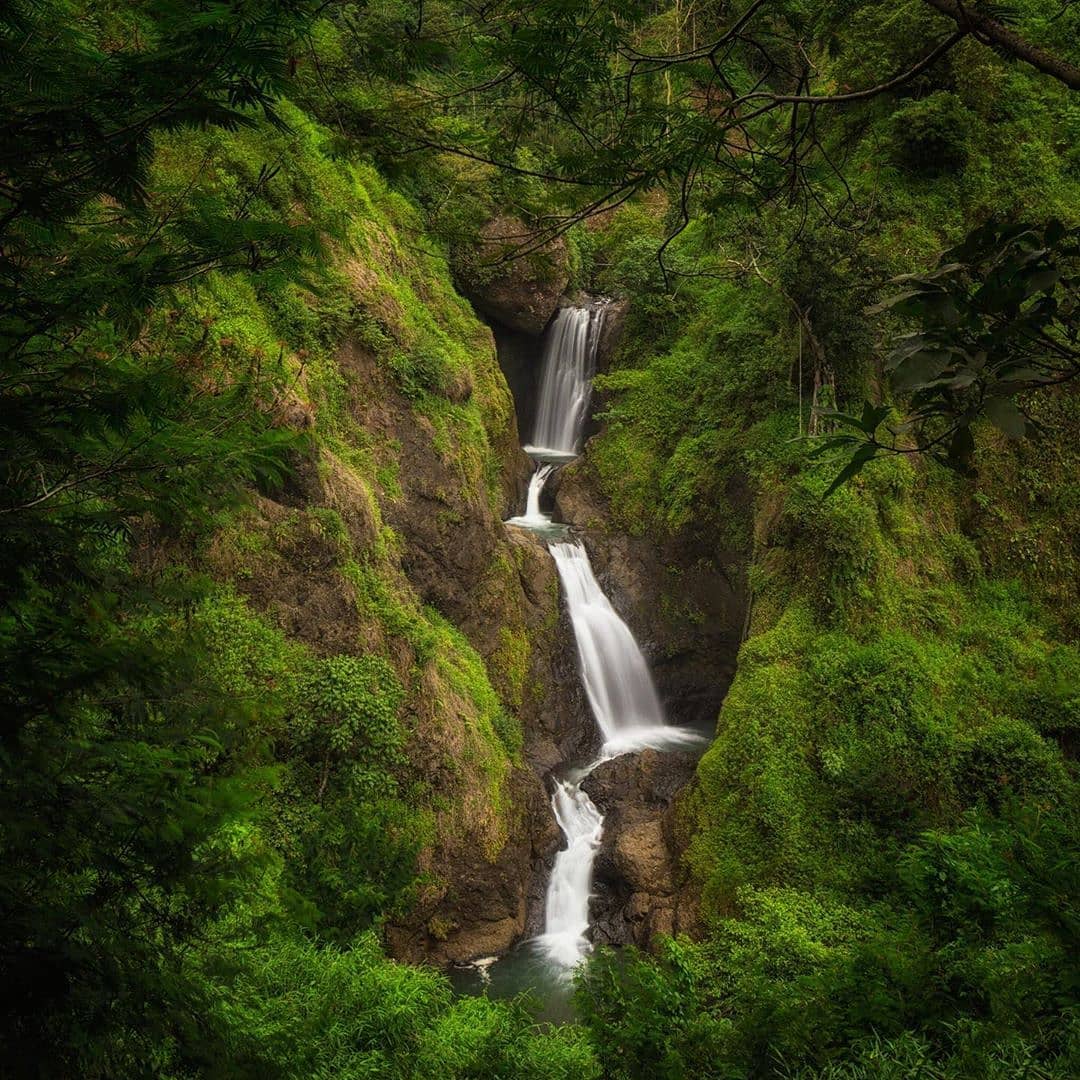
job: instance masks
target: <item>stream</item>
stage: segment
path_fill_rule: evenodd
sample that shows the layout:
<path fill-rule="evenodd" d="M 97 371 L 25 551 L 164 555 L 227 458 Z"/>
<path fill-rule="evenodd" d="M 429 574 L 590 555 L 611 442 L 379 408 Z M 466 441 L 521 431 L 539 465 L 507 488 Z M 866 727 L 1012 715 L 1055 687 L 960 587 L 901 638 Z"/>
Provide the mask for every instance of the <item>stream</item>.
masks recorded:
<path fill-rule="evenodd" d="M 573 971 L 593 949 L 589 937 L 593 866 L 603 838 L 603 816 L 580 785 L 601 762 L 646 748 L 661 750 L 688 749 L 703 741 L 700 733 L 668 724 L 647 664 L 634 636 L 596 581 L 584 542 L 540 508 L 544 487 L 557 470 L 580 455 L 606 302 L 598 301 L 587 306 L 561 307 L 545 334 L 540 389 L 532 440 L 523 447 L 536 466 L 528 487 L 524 513 L 507 521 L 508 526 L 528 529 L 545 539 L 555 562 L 574 633 L 581 677 L 590 708 L 603 740 L 597 758 L 554 779 L 551 807 L 565 844 L 556 855 L 546 890 L 543 932 L 506 955 L 479 960 L 454 979 L 460 990 L 505 996 L 532 988 L 545 1004 L 545 1019 L 564 1019 L 569 1009 L 569 992 Z"/>

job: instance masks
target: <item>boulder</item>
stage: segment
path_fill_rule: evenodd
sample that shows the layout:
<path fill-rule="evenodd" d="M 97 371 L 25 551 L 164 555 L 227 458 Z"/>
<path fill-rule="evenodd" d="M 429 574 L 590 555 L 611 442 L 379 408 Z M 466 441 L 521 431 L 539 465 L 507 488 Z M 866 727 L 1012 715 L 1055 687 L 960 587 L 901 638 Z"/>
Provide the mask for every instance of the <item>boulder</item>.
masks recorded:
<path fill-rule="evenodd" d="M 519 219 L 509 215 L 498 215 L 483 226 L 477 243 L 469 249 L 455 252 L 454 271 L 458 286 L 479 311 L 507 327 L 534 336 L 541 334 L 554 312 L 569 280 L 569 262 L 566 241 L 558 237 L 526 255 L 516 256 L 515 252 L 527 243 L 529 228 Z"/>
<path fill-rule="evenodd" d="M 650 896 L 667 895 L 673 890 L 671 864 L 661 822 L 656 818 L 640 821 L 622 830 L 616 839 L 614 847 L 614 864 L 621 876 L 635 893 L 644 893 Z"/>
<path fill-rule="evenodd" d="M 682 932 L 695 926 L 683 894 L 684 876 L 678 865 L 680 846 L 674 834 L 674 801 L 693 775 L 697 758 L 695 754 L 646 750 L 601 763 L 581 784 L 605 818 L 602 844 L 594 866 L 593 941 L 614 945 L 630 942 L 648 949 L 657 935 Z"/>
<path fill-rule="evenodd" d="M 647 749 L 637 753 L 623 755 L 596 766 L 581 785 L 600 811 L 606 816 L 619 815 L 623 808 L 636 812 L 650 813 L 667 807 L 693 774 L 698 755 L 674 751 L 664 752 Z"/>

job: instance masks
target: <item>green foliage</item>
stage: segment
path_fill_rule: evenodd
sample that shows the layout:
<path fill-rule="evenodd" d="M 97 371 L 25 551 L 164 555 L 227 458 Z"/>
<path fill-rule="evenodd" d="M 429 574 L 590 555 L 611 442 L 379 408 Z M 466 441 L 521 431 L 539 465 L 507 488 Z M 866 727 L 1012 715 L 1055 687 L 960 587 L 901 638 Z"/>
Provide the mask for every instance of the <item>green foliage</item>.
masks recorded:
<path fill-rule="evenodd" d="M 902 337 L 884 361 L 897 391 L 909 397 L 911 413 L 901 425 L 884 424 L 889 434 L 879 439 L 878 432 L 891 410 L 866 403 L 860 418 L 833 411 L 824 415 L 851 432 L 826 438 L 819 450 L 854 446 L 857 450 L 830 490 L 857 473 L 878 454 L 911 452 L 911 436 L 919 450 L 933 452 L 937 459 L 955 469 L 970 470 L 976 443 L 971 425 L 984 418 L 1011 439 L 1037 432 L 1038 426 L 1024 406 L 1032 393 L 1070 381 L 1080 370 L 1080 353 L 1076 348 L 1078 232 L 1054 220 L 1044 226 L 991 222 L 972 231 L 961 244 L 944 253 L 932 272 L 895 278 L 905 289 L 870 310 L 877 312 L 888 310 L 915 319 L 919 329 Z"/>
<path fill-rule="evenodd" d="M 471 703 L 476 712 L 476 724 L 486 743 L 490 744 L 497 739 L 497 748 L 514 759 L 519 756 L 523 742 L 521 727 L 516 717 L 505 709 L 490 681 L 483 660 L 460 631 L 433 609 L 427 608 L 425 612 L 428 621 L 435 631 L 438 643 L 436 655 L 438 667 L 446 678 L 449 686 Z"/>
<path fill-rule="evenodd" d="M 1075 373 L 1076 109 L 1019 63 L 1008 67 L 972 38 L 890 98 L 726 124 L 738 95 L 774 91 L 784 71 L 807 90 L 871 84 L 907 67 L 941 26 L 926 5 L 774 4 L 766 44 L 733 35 L 718 65 L 699 48 L 730 29 L 731 6 L 383 4 L 14 1 L 0 13 L 0 593 L 0 895 L 4 1070 L 14 1075 L 287 1077 L 1076 1076 L 1076 779 L 1075 516 L 1074 397 L 1046 387 Z M 375 497 L 401 497 L 396 439 L 361 427 L 371 404 L 423 429 L 451 469 L 464 513 L 502 508 L 498 460 L 514 415 L 485 330 L 451 286 L 446 256 L 497 210 L 551 229 L 637 189 L 620 213 L 569 233 L 573 282 L 632 299 L 622 352 L 600 381 L 605 427 L 587 456 L 623 525 L 645 535 L 676 531 L 714 554 L 752 558 L 753 605 L 738 674 L 684 809 L 705 940 L 664 944 L 659 958 L 602 952 L 579 979 L 584 1028 L 538 1029 L 527 1001 L 456 1000 L 442 976 L 385 959 L 375 934 L 423 889 L 420 852 L 461 828 L 494 859 L 513 819 L 508 780 L 525 740 L 511 707 L 526 693 L 528 640 L 507 626 L 498 634 L 501 701 L 482 658 L 457 628 L 417 599 Z M 849 404 L 879 392 L 877 325 L 864 312 L 879 279 L 920 266 L 954 246 L 891 310 L 921 324 L 886 363 L 945 456 L 964 462 L 978 436 L 994 481 L 951 477 L 893 458 L 829 492 L 835 465 L 809 461 L 797 437 L 810 427 L 858 451 L 893 429 L 893 409 Z M 305 529 L 356 608 L 363 635 L 318 655 L 288 639 L 270 582 L 295 531 Z M 1072 57 L 1076 13 L 1017 6 L 1017 32 Z M 229 549 L 254 606 L 189 572 L 216 543 Z M 456 747 L 437 799 L 409 747 Z M 238 508 L 253 488 L 291 508 L 261 533 Z M 984 416 L 1006 436 L 1046 431 L 1042 443 L 1008 444 L 975 420 Z M 783 194 L 770 210 L 746 199 Z"/>
<path fill-rule="evenodd" d="M 398 761 L 404 738 L 398 715 L 405 693 L 396 673 L 383 658 L 375 656 L 338 656 L 315 662 L 299 681 L 297 706 L 291 729 L 296 740 L 316 756 L 355 757 L 361 749 L 374 760 L 388 764 Z"/>
<path fill-rule="evenodd" d="M 844 401 L 861 398 L 865 393 L 875 344 L 872 324 L 866 318 L 864 308 L 873 301 L 874 268 L 865 246 L 859 237 L 823 224 L 815 228 L 805 226 L 799 238 L 778 260 L 778 285 L 797 311 L 804 313 L 805 325 L 799 327 L 803 354 L 804 392 L 810 389 L 806 379 L 813 367 L 817 349 L 829 367 L 838 400 Z M 816 340 L 809 340 L 809 329 Z"/>
<path fill-rule="evenodd" d="M 1071 522 L 1075 491 L 1064 465 L 1073 408 L 1069 394 L 1023 392 L 1021 406 L 1055 421 L 1039 441 L 1006 442 L 978 428 L 987 471 L 976 485 L 900 455 L 836 486 L 837 464 L 808 457 L 795 436 L 797 387 L 785 385 L 798 358 L 782 305 L 763 304 L 760 292 L 686 282 L 680 289 L 687 311 L 675 349 L 663 334 L 657 347 L 631 323 L 616 369 L 603 378 L 607 426 L 588 448 L 596 473 L 632 528 L 657 527 L 676 489 L 694 524 L 729 506 L 716 487 L 731 462 L 755 491 L 752 622 L 716 732 L 685 805 L 689 865 L 700 890 L 706 931 L 700 944 L 681 942 L 680 971 L 666 960 L 598 961 L 582 981 L 582 1011 L 611 1075 L 1010 1076 L 1013 1069 L 1062 1079 L 1076 1070 L 1072 950 L 1076 907 L 1066 900 L 1076 806 L 1074 701 L 1078 678 L 1068 621 L 1074 593 L 1042 502 Z M 917 231 L 933 212 L 896 195 L 898 212 L 914 219 L 883 250 L 859 241 L 799 236 L 776 269 L 792 304 L 805 311 L 826 361 L 836 362 L 837 394 L 859 400 L 862 380 L 874 381 L 875 330 L 863 310 L 875 270 L 904 244 L 924 244 Z M 849 447 L 896 424 L 891 405 L 818 409 L 810 417 Z M 734 309 L 762 336 L 774 332 L 781 356 L 770 358 L 709 335 L 730 326 Z M 941 292 L 958 292 L 957 308 L 968 312 L 995 262 L 945 270 Z M 681 1030 L 707 1030 L 711 1059 L 699 1065 Z M 956 207 L 940 178 L 920 180 L 945 207 Z M 1036 334 L 1011 339 L 1000 321 L 1004 349 L 1031 349 Z M 746 387 L 762 378 L 757 399 L 735 393 L 744 363 Z M 940 320 L 921 328 L 956 341 L 956 331 Z M 1031 266 L 1045 268 L 1046 243 L 1030 248 Z M 1024 257 L 1004 239 L 1002 268 Z M 1043 293 L 1020 299 L 1017 326 Z M 1070 349 L 1069 330 L 1056 326 L 1050 337 Z M 805 371 L 816 362 L 808 336 L 803 339 Z M 995 245 L 1004 233 L 992 225 L 979 234 Z M 651 1027 L 650 1011 L 679 1019 Z M 1068 309 L 1067 287 L 1055 296 Z"/>
<path fill-rule="evenodd" d="M 695 316 L 686 322 L 677 338 L 652 355 L 656 342 L 651 333 L 640 343 L 631 326 L 623 355 L 636 356 L 639 349 L 651 359 L 641 366 L 626 366 L 595 379 L 598 389 L 608 392 L 604 432 L 589 456 L 605 487 L 613 493 L 613 510 L 622 525 L 637 533 L 650 526 L 676 531 L 693 520 L 703 527 L 713 526 L 734 549 L 747 545 L 747 523 L 731 510 L 734 482 L 757 443 L 768 439 L 769 413 L 781 395 L 785 361 L 781 352 L 783 335 L 763 339 L 755 324 L 763 304 L 772 311 L 777 299 L 753 286 L 727 281 L 713 284 L 699 296 Z"/>
<path fill-rule="evenodd" d="M 222 830 L 252 819 L 259 798 L 275 781 L 274 772 L 251 761 L 253 720 L 270 698 L 268 680 L 234 651 L 222 657 L 214 646 L 219 630 L 250 631 L 236 610 L 204 599 L 184 619 L 164 621 L 127 587 L 121 624 L 108 607 L 84 608 L 96 595 L 81 587 L 67 608 L 55 597 L 51 625 L 81 631 L 48 711 L 43 704 L 14 713 L 23 723 L 6 734 L 0 811 L 4 840 L 4 916 L 9 935 L 3 959 L 8 998 L 4 1037 L 10 1052 L 26 1063 L 59 1062 L 85 1076 L 123 1075 L 144 1067 L 185 1007 L 192 989 L 180 960 L 193 929 L 203 925 L 209 912 L 226 913 L 240 905 L 267 856 L 256 849 L 233 852 L 213 842 Z M 185 593 L 174 589 L 173 602 L 184 602 Z"/>
<path fill-rule="evenodd" d="M 344 942 L 385 913 L 402 910 L 417 879 L 416 857 L 426 835 L 423 815 L 400 799 L 397 776 L 404 765 L 405 732 L 399 718 L 406 692 L 389 662 L 378 656 L 337 656 L 309 662 L 299 678 L 283 756 L 291 763 L 278 805 L 276 834 L 289 857 L 288 868 L 291 885 L 316 907 L 312 917 L 324 936 Z"/>
<path fill-rule="evenodd" d="M 219 605 L 199 583 L 139 565 L 139 547 L 203 526 L 219 508 L 235 503 L 242 484 L 278 484 L 297 439 L 270 421 L 286 373 L 280 361 L 210 343 L 209 328 L 169 314 L 191 298 L 190 282 L 214 270 L 221 278 L 295 273 L 321 247 L 313 231 L 266 212 L 260 197 L 276 172 L 266 161 L 225 201 L 201 200 L 190 185 L 165 197 L 150 190 L 155 141 L 178 129 L 251 127 L 258 112 L 275 124 L 290 42 L 311 17 L 312 5 L 273 2 L 220 6 L 194 19 L 185 5 L 156 1 L 124 14 L 48 1 L 5 5 L 0 21 L 3 184 L 0 188 L 0 390 L 2 421 L 0 711 L 4 715 L 0 813 L 4 852 L 2 982 L 12 996 L 4 1012 L 5 1058 L 23 1072 L 111 1076 L 148 1072 L 175 1025 L 189 1016 L 192 987 L 181 956 L 212 915 L 233 912 L 269 855 L 257 845 L 235 850 L 215 839 L 250 822 L 277 776 L 259 752 L 264 733 L 280 716 L 262 672 L 247 664 L 231 631 L 251 629 L 237 609 Z M 256 631 L 247 645 L 274 650 Z"/>
<path fill-rule="evenodd" d="M 909 102 L 892 114 L 894 146 L 900 163 L 914 173 L 925 176 L 936 176 L 961 169 L 968 160 L 975 119 L 956 94 L 945 91 L 937 91 L 926 98 Z"/>
<path fill-rule="evenodd" d="M 435 971 L 394 964 L 383 957 L 373 936 L 365 934 L 346 950 L 321 948 L 305 942 L 279 941 L 253 955 L 210 957 L 209 962 L 230 972 L 230 996 L 212 995 L 205 1000 L 204 1029 L 210 1037 L 206 1045 L 194 1045 L 190 1063 L 198 1075 L 229 1077 L 324 1077 L 429 1080 L 486 1076 L 543 1080 L 598 1080 L 599 1074 L 589 1046 L 574 1027 L 540 1032 L 521 1002 L 492 1002 L 486 998 L 454 999 L 448 981 Z"/>
<path fill-rule="evenodd" d="M 620 967 L 607 955 L 593 962 L 578 983 L 583 1012 L 610 1075 L 632 1077 L 655 1075 L 715 1077 L 768 1074 L 782 1064 L 790 1076 L 1007 1076 L 1007 1063 L 1026 1061 L 1035 1074 L 1062 1080 L 1077 1066 L 1074 1017 L 1059 1018 L 1059 1003 L 1070 1001 L 1076 976 L 1076 920 L 1066 898 L 1076 886 L 1074 817 L 1009 809 L 1001 819 L 973 816 L 956 832 L 928 832 L 918 837 L 894 864 L 892 900 L 861 909 L 792 889 L 744 889 L 738 894 L 739 917 L 721 920 L 705 944 L 671 943 L 660 962 L 632 956 Z M 926 1071 L 913 1074 L 902 1071 L 913 1060 Z"/>
<path fill-rule="evenodd" d="M 684 1077 L 737 1076 L 727 1068 L 722 1056 L 730 1024 L 726 1019 L 709 1015 L 702 1007 L 701 990 L 684 948 L 674 942 L 667 942 L 661 963 L 652 962 L 630 947 L 619 954 L 603 949 L 577 977 L 577 999 L 583 1022 L 593 1039 L 606 1076 L 616 1080 L 679 1080 Z"/>

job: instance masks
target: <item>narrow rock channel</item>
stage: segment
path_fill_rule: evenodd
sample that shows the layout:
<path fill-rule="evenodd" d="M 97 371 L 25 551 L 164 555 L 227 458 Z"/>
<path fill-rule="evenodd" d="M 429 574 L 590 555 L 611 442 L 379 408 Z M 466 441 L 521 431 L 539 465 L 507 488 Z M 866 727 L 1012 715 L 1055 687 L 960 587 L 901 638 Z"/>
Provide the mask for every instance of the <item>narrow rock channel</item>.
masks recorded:
<path fill-rule="evenodd" d="M 631 631 L 612 606 L 593 573 L 584 541 L 573 533 L 572 526 L 556 523 L 540 507 L 545 485 L 558 469 L 578 456 L 588 412 L 591 384 L 607 303 L 603 299 L 586 305 L 561 308 L 548 331 L 542 359 L 540 390 L 532 439 L 524 448 L 535 464 L 523 514 L 507 521 L 508 526 L 528 529 L 545 539 L 557 567 L 575 638 L 581 679 L 603 743 L 594 759 L 554 779 L 551 806 L 565 843 L 556 855 L 547 888 L 543 932 L 534 940 L 535 949 L 557 975 L 568 976 L 593 948 L 590 915 L 594 863 L 602 847 L 604 816 L 586 791 L 588 778 L 600 765 L 639 750 L 685 750 L 701 740 L 698 733 L 667 724 L 647 663 Z"/>

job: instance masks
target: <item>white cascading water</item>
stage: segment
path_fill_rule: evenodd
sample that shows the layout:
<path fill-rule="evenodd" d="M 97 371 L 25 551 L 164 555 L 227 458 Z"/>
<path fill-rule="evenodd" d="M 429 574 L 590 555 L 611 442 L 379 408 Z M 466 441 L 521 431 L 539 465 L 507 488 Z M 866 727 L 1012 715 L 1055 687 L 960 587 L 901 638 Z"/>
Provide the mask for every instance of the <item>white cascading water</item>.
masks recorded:
<path fill-rule="evenodd" d="M 525 514 L 511 519 L 506 523 L 530 529 L 542 533 L 551 525 L 550 516 L 543 513 L 540 508 L 540 498 L 545 484 L 555 467 L 554 464 L 541 462 L 537 467 L 529 483 L 527 494 Z"/>
<path fill-rule="evenodd" d="M 526 453 L 539 460 L 568 460 L 578 455 L 589 401 L 597 347 L 605 311 L 603 304 L 589 307 L 567 307 L 559 310 L 547 332 L 542 359 L 540 389 L 532 443 L 524 447 Z"/>
<path fill-rule="evenodd" d="M 574 632 L 586 695 L 604 740 L 598 763 L 621 754 L 648 747 L 663 749 L 695 742 L 698 736 L 667 724 L 645 659 L 629 628 L 617 613 L 597 582 L 584 546 L 578 542 L 559 542 L 548 545 L 561 579 Z"/>
<path fill-rule="evenodd" d="M 603 816 L 580 785 L 596 764 L 643 747 L 674 748 L 692 744 L 698 737 L 665 723 L 663 712 L 644 657 L 633 636 L 599 586 L 582 543 L 562 540 L 548 544 L 562 583 L 576 639 L 583 681 L 590 706 L 604 739 L 599 757 L 574 779 L 557 780 L 552 800 L 552 809 L 567 844 L 556 856 L 546 896 L 545 928 L 536 943 L 559 970 L 571 971 L 592 948 L 587 936 L 593 865 L 602 840 Z M 578 455 L 590 396 L 594 362 L 605 310 L 603 303 L 589 308 L 561 308 L 548 332 L 543 355 L 541 385 L 533 442 L 524 448 L 538 463 L 528 489 L 525 514 L 507 522 L 550 536 L 556 527 L 540 508 L 540 496 L 554 469 Z"/>
<path fill-rule="evenodd" d="M 545 931 L 537 941 L 546 956 L 564 969 L 572 969 L 589 950 L 590 944 L 586 936 L 589 925 L 589 908 L 593 862 L 601 842 L 603 817 L 589 797 L 577 784 L 566 781 L 556 781 L 552 804 L 555 818 L 566 840 L 566 848 L 557 854 L 547 889 L 545 909 Z"/>

